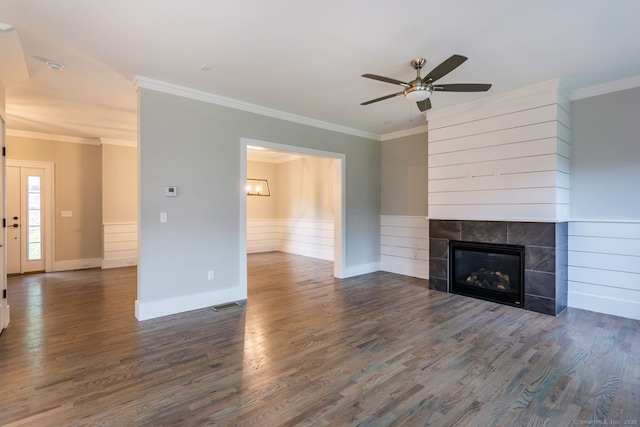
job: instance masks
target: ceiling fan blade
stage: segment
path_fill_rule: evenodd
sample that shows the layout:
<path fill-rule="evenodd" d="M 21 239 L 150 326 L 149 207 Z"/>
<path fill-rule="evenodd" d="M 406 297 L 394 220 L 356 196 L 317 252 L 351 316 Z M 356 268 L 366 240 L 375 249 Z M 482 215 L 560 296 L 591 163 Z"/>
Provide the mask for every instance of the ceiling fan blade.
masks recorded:
<path fill-rule="evenodd" d="M 368 78 L 385 82 L 395 84 L 397 84 L 408 88 L 411 86 L 407 83 L 394 79 L 382 76 L 371 74 L 363 74 L 362 77 Z"/>
<path fill-rule="evenodd" d="M 428 110 L 432 108 L 431 102 L 429 98 L 426 99 L 422 101 L 417 101 L 417 105 L 420 111 L 423 112 Z"/>
<path fill-rule="evenodd" d="M 429 80 L 433 82 L 441 78 L 449 73 L 466 61 L 468 58 L 464 56 L 460 55 L 452 55 L 451 57 L 444 61 L 436 67 L 428 74 L 423 78 L 424 83 Z"/>
<path fill-rule="evenodd" d="M 395 97 L 400 95 L 404 95 L 404 92 L 399 92 L 397 93 L 385 96 L 371 100 L 362 103 L 359 105 L 369 105 L 369 104 L 384 100 Z"/>
<path fill-rule="evenodd" d="M 463 92 L 482 92 L 487 91 L 491 88 L 492 84 L 445 84 L 441 85 L 434 85 L 433 88 L 434 91 L 440 91 Z"/>

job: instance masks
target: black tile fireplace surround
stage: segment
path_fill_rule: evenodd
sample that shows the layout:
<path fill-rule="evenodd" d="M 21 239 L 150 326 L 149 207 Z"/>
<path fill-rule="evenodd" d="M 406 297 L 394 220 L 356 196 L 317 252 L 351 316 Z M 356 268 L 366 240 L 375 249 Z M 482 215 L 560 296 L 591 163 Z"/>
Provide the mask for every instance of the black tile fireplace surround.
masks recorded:
<path fill-rule="evenodd" d="M 448 275 L 449 271 L 449 240 L 510 245 L 521 245 L 525 247 L 524 284 L 524 309 L 545 314 L 559 315 L 567 307 L 568 280 L 568 223 L 516 222 L 494 221 L 444 220 L 429 220 L 430 245 L 429 268 L 429 288 L 449 293 Z"/>

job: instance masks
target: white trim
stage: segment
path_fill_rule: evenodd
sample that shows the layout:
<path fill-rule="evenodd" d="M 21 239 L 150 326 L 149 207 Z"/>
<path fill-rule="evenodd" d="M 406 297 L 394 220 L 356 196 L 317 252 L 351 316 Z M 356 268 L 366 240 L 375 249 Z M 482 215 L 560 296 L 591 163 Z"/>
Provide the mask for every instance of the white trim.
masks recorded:
<path fill-rule="evenodd" d="M 426 125 L 421 126 L 400 131 L 390 133 L 381 135 L 380 141 L 385 141 L 399 138 L 409 136 L 425 133 L 427 133 L 428 129 L 428 125 L 424 124 Z"/>
<path fill-rule="evenodd" d="M 344 268 L 341 276 L 336 276 L 337 278 L 342 279 L 348 278 L 361 275 L 375 272 L 380 271 L 380 262 L 374 262 L 376 263 L 363 264 L 355 266 L 347 267 Z"/>
<path fill-rule="evenodd" d="M 340 278 L 344 277 L 344 249 L 346 240 L 344 222 L 346 210 L 346 158 L 345 154 L 282 144 L 242 137 L 240 147 L 241 151 L 240 160 L 240 175 L 239 191 L 244 191 L 244 183 L 247 177 L 247 146 L 260 146 L 271 149 L 334 159 L 334 244 L 333 248 L 334 254 L 334 276 Z M 246 197 L 240 197 L 240 263 L 241 285 L 247 290 L 246 264 L 247 244 L 247 235 Z"/>
<path fill-rule="evenodd" d="M 600 295 L 594 295 L 578 292 L 569 292 L 568 297 L 568 306 L 575 308 L 622 317 L 638 320 L 640 320 L 640 303 L 635 301 L 626 300 Z"/>
<path fill-rule="evenodd" d="M 99 138 L 100 143 L 104 145 L 112 145 L 128 147 L 137 147 L 137 141 L 132 141 L 115 139 L 107 138 Z"/>
<path fill-rule="evenodd" d="M 237 287 L 233 287 L 215 291 L 190 295 L 174 297 L 172 298 L 141 303 L 137 298 L 135 302 L 135 317 L 140 321 L 189 311 L 213 306 L 218 304 L 227 303 L 233 301 L 241 301 L 246 299 L 246 296 L 239 292 Z"/>
<path fill-rule="evenodd" d="M 45 196 L 43 213 L 44 217 L 44 222 L 46 225 L 44 238 L 45 242 L 44 248 L 45 252 L 45 272 L 55 271 L 54 261 L 55 257 L 55 213 L 54 209 L 55 199 L 55 164 L 52 162 L 28 161 L 24 160 L 6 159 L 5 166 L 9 166 L 42 169 L 44 170 L 45 183 L 44 192 Z M 6 181 L 6 170 L 3 177 Z M 5 188 L 5 198 L 6 196 L 6 186 Z"/>
<path fill-rule="evenodd" d="M 138 257 L 128 257 L 130 258 L 109 259 L 105 259 L 101 260 L 101 266 L 100 264 L 101 269 L 119 268 L 122 267 L 136 266 L 138 262 Z"/>
<path fill-rule="evenodd" d="M 101 258 L 90 258 L 86 259 L 80 259 L 72 260 L 56 261 L 54 262 L 53 271 L 65 271 L 86 269 L 95 268 L 100 268 L 102 260 Z"/>
<path fill-rule="evenodd" d="M 7 230 L 5 226 L 1 231 L 0 244 L 0 292 L 7 291 L 7 276 L 6 269 L 7 263 L 6 250 Z M 6 157 L 2 156 L 0 163 L 0 185 L 1 191 L 0 208 L 0 212 L 3 218 L 6 218 Z M 7 298 L 0 298 L 0 305 L 2 309 L 0 315 L 0 332 L 6 328 L 10 321 L 10 308 Z M 6 145 L 6 139 L 5 135 L 6 129 L 6 122 L 3 108 L 0 105 L 0 146 L 3 150 Z"/>
<path fill-rule="evenodd" d="M 222 106 L 283 120 L 342 133 L 379 141 L 381 140 L 379 135 L 356 129 L 334 124 L 265 107 L 199 90 L 194 89 L 136 75 L 134 83 L 138 88 L 143 88 Z"/>
<path fill-rule="evenodd" d="M 570 100 L 573 101 L 596 96 L 615 92 L 640 87 L 640 75 L 628 78 L 619 80 L 574 90 L 570 96 Z"/>
<path fill-rule="evenodd" d="M 93 145 L 100 145 L 100 139 L 96 138 L 85 138 L 51 134 L 28 131 L 7 129 L 7 135 L 11 136 L 52 141 L 75 143 Z"/>

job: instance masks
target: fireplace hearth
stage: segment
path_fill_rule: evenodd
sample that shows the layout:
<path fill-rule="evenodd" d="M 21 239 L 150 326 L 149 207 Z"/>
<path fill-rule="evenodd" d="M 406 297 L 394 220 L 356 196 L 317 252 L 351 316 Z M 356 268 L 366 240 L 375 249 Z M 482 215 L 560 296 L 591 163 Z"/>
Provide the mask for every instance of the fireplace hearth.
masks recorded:
<path fill-rule="evenodd" d="M 474 297 L 519 307 L 524 307 L 524 246 L 484 243 L 450 240 L 449 245 L 450 260 L 449 291 L 453 293 Z"/>

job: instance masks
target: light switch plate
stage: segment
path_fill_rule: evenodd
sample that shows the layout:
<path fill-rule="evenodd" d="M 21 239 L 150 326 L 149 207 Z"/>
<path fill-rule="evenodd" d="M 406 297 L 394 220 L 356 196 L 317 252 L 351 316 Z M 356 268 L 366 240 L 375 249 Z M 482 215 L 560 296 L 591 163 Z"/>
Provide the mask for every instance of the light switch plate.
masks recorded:
<path fill-rule="evenodd" d="M 168 217 L 167 212 L 160 212 L 160 221 L 161 223 L 165 223 L 168 222 Z"/>

